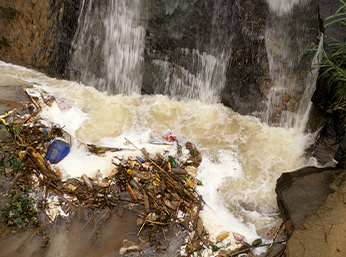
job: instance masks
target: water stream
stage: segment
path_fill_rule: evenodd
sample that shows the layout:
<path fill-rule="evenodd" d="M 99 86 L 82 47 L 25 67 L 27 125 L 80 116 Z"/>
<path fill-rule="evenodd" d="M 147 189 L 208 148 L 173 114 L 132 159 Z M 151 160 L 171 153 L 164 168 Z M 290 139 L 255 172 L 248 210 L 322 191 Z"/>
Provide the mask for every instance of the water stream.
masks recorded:
<path fill-rule="evenodd" d="M 181 45 L 174 50 L 180 61 L 173 62 L 170 54 L 164 55 L 156 50 L 145 48 L 146 23 L 150 21 L 148 12 L 140 12 L 150 3 L 141 0 L 125 1 L 112 0 L 106 9 L 103 1 L 83 0 L 83 7 L 79 20 L 79 25 L 73 44 L 74 52 L 70 67 L 72 79 L 78 82 L 53 79 L 35 71 L 0 62 L 0 85 L 13 84 L 18 83 L 18 79 L 27 83 L 38 83 L 40 87 L 58 98 L 69 102 L 72 108 L 68 110 L 62 110 L 55 106 L 43 110 L 42 117 L 62 125 L 78 142 L 91 143 L 114 147 L 122 147 L 126 136 L 137 145 L 149 147 L 152 140 L 160 140 L 169 133 L 176 135 L 181 142 L 190 141 L 195 144 L 202 154 L 203 161 L 198 169 L 197 177 L 205 184 L 197 189 L 206 203 L 200 214 L 212 240 L 223 231 L 237 232 L 245 236 L 249 242 L 259 237 L 277 218 L 278 210 L 274 188 L 278 177 L 282 172 L 294 170 L 307 165 L 317 165 L 315 159 L 305 156 L 305 150 L 314 140 L 314 135 L 302 133 L 302 126 L 272 127 L 258 119 L 251 116 L 242 116 L 219 103 L 219 94 L 224 86 L 228 52 L 228 45 L 224 38 L 209 37 L 226 31 L 220 20 L 220 15 L 228 15 L 223 1 L 203 2 L 205 6 L 212 4 L 211 26 L 207 36 L 202 33 L 193 38 L 193 46 Z M 59 165 L 65 177 L 81 176 L 84 172 L 93 177 L 99 168 L 105 176 L 111 169 L 110 155 L 94 160 L 76 144 L 69 155 Z M 165 15 L 176 15 L 181 18 L 181 22 L 165 24 L 167 30 L 172 33 L 172 42 L 179 42 L 185 35 L 175 34 L 170 30 L 170 26 L 189 26 L 189 17 L 180 15 L 192 12 L 196 1 L 189 3 L 167 0 L 162 2 Z M 283 1 L 269 1 L 273 10 L 281 10 L 279 15 L 288 13 L 299 1 L 292 1 L 284 5 Z M 153 95 L 141 95 L 142 85 L 149 79 L 152 83 Z M 44 256 L 57 256 L 53 246 Z M 70 248 L 60 248 L 62 256 L 66 256 Z M 154 71 L 155 81 L 144 72 Z M 73 256 L 85 256 L 82 251 Z M 306 101 L 309 104 L 309 96 L 305 95 Z M 277 90 L 286 91 L 278 85 Z M 313 84 L 314 78 L 308 79 Z"/>
<path fill-rule="evenodd" d="M 282 172 L 296 169 L 306 165 L 316 165 L 314 159 L 307 158 L 304 154 L 304 150 L 314 140 L 313 135 L 298 133 L 292 128 L 288 129 L 270 126 L 251 116 L 243 116 L 220 104 L 206 104 L 198 100 L 180 101 L 161 95 L 144 96 L 140 95 L 125 96 L 121 95 L 108 95 L 93 88 L 75 82 L 52 79 L 40 73 L 17 66 L 0 62 L 1 84 L 13 84 L 19 79 L 29 83 L 38 83 L 48 92 L 58 98 L 69 102 L 74 107 L 68 110 L 61 110 L 56 106 L 43 110 L 42 117 L 65 126 L 66 130 L 81 142 L 114 147 L 124 147 L 124 137 L 128 138 L 140 147 L 148 147 L 151 140 L 160 140 L 169 133 L 176 135 L 181 142 L 192 141 L 201 152 L 203 160 L 198 170 L 197 176 L 205 185 L 198 188 L 206 203 L 200 215 L 212 239 L 223 231 L 231 231 L 241 233 L 250 241 L 255 239 L 277 219 L 278 209 L 276 204 L 275 183 Z M 93 177 L 99 168 L 106 177 L 112 167 L 110 156 L 95 159 L 77 145 L 73 146 L 71 152 L 59 165 L 64 176 L 81 176 L 84 172 Z"/>

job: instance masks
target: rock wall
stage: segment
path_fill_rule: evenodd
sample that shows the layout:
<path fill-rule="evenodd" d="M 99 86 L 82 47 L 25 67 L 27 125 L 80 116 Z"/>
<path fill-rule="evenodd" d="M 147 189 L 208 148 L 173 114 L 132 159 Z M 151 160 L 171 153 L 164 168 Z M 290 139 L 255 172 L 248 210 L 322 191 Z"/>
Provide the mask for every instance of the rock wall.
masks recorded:
<path fill-rule="evenodd" d="M 6 62 L 20 65 L 38 70 L 51 76 L 60 78 L 64 77 L 67 64 L 69 61 L 69 52 L 72 38 L 76 28 L 80 3 L 76 0 L 48 0 L 44 1 L 32 0 L 0 0 L 0 59 Z"/>
<path fill-rule="evenodd" d="M 291 9 L 283 8 L 287 5 L 282 4 L 280 8 L 275 5 L 276 1 L 267 0 L 255 1 L 247 0 L 236 3 L 237 9 L 237 24 L 231 39 L 232 45 L 232 50 L 227 71 L 227 81 L 222 96 L 222 102 L 241 114 L 253 114 L 258 113 L 261 118 L 270 124 L 279 125 L 282 112 L 287 111 L 297 113 L 302 96 L 306 87 L 307 76 L 313 57 L 307 50 L 318 44 L 318 0 L 301 1 L 292 5 Z M 273 5 L 277 7 L 273 10 Z"/>
<path fill-rule="evenodd" d="M 263 103 L 264 98 L 271 85 L 271 81 L 269 77 L 269 66 L 265 45 L 265 36 L 266 20 L 269 10 L 266 0 L 244 0 L 235 2 L 235 22 L 233 34 L 231 38 L 232 49 L 229 58 L 229 62 L 226 75 L 226 85 L 222 93 L 221 99 L 223 104 L 242 114 L 251 114 L 252 112 L 260 110 L 264 108 Z"/>
<path fill-rule="evenodd" d="M 308 167 L 289 173 L 285 173 L 278 179 L 276 188 L 278 205 L 283 216 L 286 231 L 289 237 L 286 248 L 286 257 L 309 257 L 313 256 L 340 257 L 346 255 L 346 240 L 345 236 L 346 230 L 346 222 L 345 218 L 346 212 L 345 199 L 346 187 L 346 169 L 340 169 L 327 168 L 321 169 L 312 167 Z"/>

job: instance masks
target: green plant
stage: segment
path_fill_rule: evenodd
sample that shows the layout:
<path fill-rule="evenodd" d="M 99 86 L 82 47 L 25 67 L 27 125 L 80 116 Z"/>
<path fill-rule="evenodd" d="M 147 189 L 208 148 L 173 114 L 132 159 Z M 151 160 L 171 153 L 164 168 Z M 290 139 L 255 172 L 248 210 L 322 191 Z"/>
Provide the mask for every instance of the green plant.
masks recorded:
<path fill-rule="evenodd" d="M 8 226 L 13 226 L 24 227 L 29 224 L 33 224 L 34 226 L 38 225 L 39 221 L 37 217 L 37 212 L 35 207 L 36 201 L 26 193 L 19 193 L 15 190 L 11 204 L 6 206 L 0 210 L 0 216 L 5 218 Z"/>
<path fill-rule="evenodd" d="M 8 123 L 10 124 L 6 125 L 6 129 L 13 134 L 15 134 L 15 132 L 19 132 L 21 131 L 21 127 L 19 125 L 12 123 Z"/>
<path fill-rule="evenodd" d="M 9 157 L 7 162 L 11 165 L 10 166 L 13 170 L 13 172 L 17 174 L 18 173 L 22 171 L 23 167 L 23 165 L 20 159 L 19 158 L 18 154 L 11 154 Z"/>
<path fill-rule="evenodd" d="M 335 49 L 335 52 L 329 56 L 324 48 L 322 48 L 322 61 L 317 64 L 314 68 L 318 68 L 322 69 L 321 76 L 327 75 L 331 76 L 328 82 L 329 86 L 329 90 L 333 90 L 334 95 L 330 106 L 332 111 L 340 111 L 341 117 L 345 118 L 346 116 L 346 52 L 346 46 L 345 37 L 342 43 L 336 39 L 332 38 L 332 43 L 327 44 L 329 49 Z M 342 6 L 337 10 L 335 14 L 325 19 L 324 28 L 334 24 L 338 26 L 346 27 L 346 4 L 344 0 L 340 0 Z M 312 50 L 317 50 L 317 45 L 316 47 Z"/>

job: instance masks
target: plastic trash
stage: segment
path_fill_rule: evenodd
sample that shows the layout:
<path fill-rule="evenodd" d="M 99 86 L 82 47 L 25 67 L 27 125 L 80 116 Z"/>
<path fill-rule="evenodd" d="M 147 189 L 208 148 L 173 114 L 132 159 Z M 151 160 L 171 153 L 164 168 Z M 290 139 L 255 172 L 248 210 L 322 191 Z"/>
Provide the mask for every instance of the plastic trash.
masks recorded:
<path fill-rule="evenodd" d="M 245 242 L 246 242 L 246 238 L 242 235 L 234 232 L 232 232 L 234 237 L 236 241 Z"/>
<path fill-rule="evenodd" d="M 198 178 L 193 178 L 193 177 L 189 175 L 188 174 L 187 179 L 191 180 L 194 185 L 202 186 L 203 184 L 201 183 L 203 182 L 197 179 Z"/>
<path fill-rule="evenodd" d="M 112 160 L 113 164 L 118 165 L 121 163 L 121 162 L 122 161 L 117 158 L 113 158 Z"/>
<path fill-rule="evenodd" d="M 51 164 L 55 164 L 61 161 L 62 160 L 69 154 L 70 150 L 70 146 L 67 142 L 60 140 L 57 139 L 53 141 L 53 142 L 50 146 L 47 152 L 46 159 L 48 162 L 49 160 Z"/>
<path fill-rule="evenodd" d="M 177 137 L 175 136 L 170 135 L 165 137 L 164 136 L 164 141 L 170 142 L 174 141 L 177 141 Z"/>
<path fill-rule="evenodd" d="M 48 129 L 43 127 L 43 128 L 38 129 L 45 134 L 47 134 L 48 133 Z"/>
<path fill-rule="evenodd" d="M 129 183 L 135 188 L 138 190 L 140 189 L 137 183 L 132 179 Z"/>
<path fill-rule="evenodd" d="M 127 239 L 124 239 L 122 243 L 121 242 L 121 246 L 119 252 L 120 255 L 124 255 L 127 251 L 133 250 L 132 251 L 136 250 L 140 250 L 140 246 L 136 243 Z"/>
<path fill-rule="evenodd" d="M 177 164 L 173 156 L 169 155 L 168 157 L 168 161 L 170 162 L 172 167 L 176 167 Z"/>
<path fill-rule="evenodd" d="M 134 170 L 128 169 L 126 169 L 126 172 L 131 175 L 140 179 L 147 180 L 147 178 L 142 174 Z"/>
<path fill-rule="evenodd" d="M 225 231 L 221 232 L 216 238 L 216 241 L 219 242 L 223 241 L 224 239 L 228 238 L 230 233 Z"/>
<path fill-rule="evenodd" d="M 101 172 L 99 171 L 101 170 L 98 170 L 97 175 L 98 185 L 102 187 L 104 187 L 108 186 L 108 183 L 104 183 L 103 180 L 103 176 Z"/>
<path fill-rule="evenodd" d="M 145 161 L 145 160 L 138 156 L 136 156 L 136 159 L 142 163 L 146 162 Z"/>
<path fill-rule="evenodd" d="M 262 243 L 262 239 L 261 238 L 257 238 L 259 239 L 255 239 L 252 243 L 252 247 L 253 246 L 261 245 Z"/>
<path fill-rule="evenodd" d="M 88 187 L 92 189 L 93 187 L 91 182 L 88 177 L 84 174 L 83 173 L 82 178 L 83 180 Z"/>
<path fill-rule="evenodd" d="M 185 183 L 186 181 L 187 186 L 191 188 L 194 188 L 195 185 L 194 184 L 189 178 L 186 178 Z"/>
<path fill-rule="evenodd" d="M 181 158 L 181 163 L 184 163 L 182 164 L 186 163 L 186 162 L 188 158 L 186 155 Z"/>
<path fill-rule="evenodd" d="M 150 163 L 145 162 L 141 165 L 146 169 L 148 169 L 150 165 L 148 164 Z"/>
<path fill-rule="evenodd" d="M 56 100 L 56 102 L 58 106 L 60 109 L 61 110 L 68 110 L 72 108 L 67 102 L 59 100 Z"/>
<path fill-rule="evenodd" d="M 194 177 L 195 175 L 196 177 L 197 172 L 197 168 L 193 166 L 186 166 L 185 169 L 189 174 L 190 175 Z"/>
<path fill-rule="evenodd" d="M 187 171 L 185 169 L 179 168 L 173 168 L 170 170 L 174 173 L 179 174 L 187 174 Z"/>

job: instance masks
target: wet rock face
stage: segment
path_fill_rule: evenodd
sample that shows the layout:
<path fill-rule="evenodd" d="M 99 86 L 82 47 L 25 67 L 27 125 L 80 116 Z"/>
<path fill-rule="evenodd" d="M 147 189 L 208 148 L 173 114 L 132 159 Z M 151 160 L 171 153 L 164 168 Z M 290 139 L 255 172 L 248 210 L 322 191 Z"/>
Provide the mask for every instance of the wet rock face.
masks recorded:
<path fill-rule="evenodd" d="M 77 24 L 79 5 L 79 1 L 73 0 L 62 0 L 58 1 L 52 0 L 44 1 L 30 0 L 26 1 L 18 0 L 2 0 L 0 3 L 0 59 L 6 62 L 17 64 L 38 70 L 51 76 L 63 78 L 66 66 L 69 60 L 69 52 L 72 38 Z"/>
<path fill-rule="evenodd" d="M 278 179 L 276 188 L 278 205 L 283 215 L 286 227 L 286 231 L 290 237 L 287 244 L 286 253 L 286 257 L 313 256 L 345 256 L 346 248 L 346 240 L 344 236 L 346 229 L 346 223 L 344 218 L 346 214 L 345 202 L 346 182 L 346 169 L 320 169 L 313 167 L 308 167 L 289 173 L 285 173 Z"/>
<path fill-rule="evenodd" d="M 264 95 L 263 91 L 270 87 L 271 83 L 269 76 L 268 61 L 265 46 L 265 30 L 266 18 L 269 10 L 265 0 L 248 0 L 246 1 L 237 1 L 234 7 L 235 15 L 233 36 L 230 38 L 232 46 L 229 62 L 226 75 L 226 84 L 221 96 L 222 103 L 230 107 L 234 110 L 242 114 L 247 114 L 262 109 L 262 102 Z"/>
<path fill-rule="evenodd" d="M 143 2 L 143 19 L 146 20 L 145 28 L 146 32 L 143 69 L 142 94 L 174 94 L 180 96 L 192 95 L 192 98 L 199 93 L 192 92 L 194 87 L 201 88 L 201 84 L 210 83 L 210 87 L 214 88 L 218 88 L 222 79 L 223 73 L 219 76 L 219 69 L 218 65 L 223 66 L 224 60 L 223 53 L 230 51 L 230 39 L 234 31 L 235 21 L 237 18 L 236 7 L 239 1 L 210 1 L 206 0 L 188 1 L 147 0 Z M 208 69 L 214 69 L 213 74 L 208 74 Z M 209 82 L 209 76 L 213 78 Z M 198 80 L 200 83 L 193 83 Z"/>

